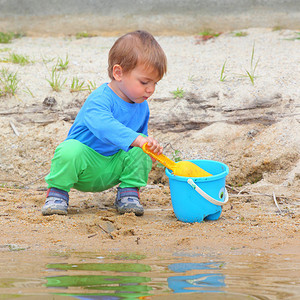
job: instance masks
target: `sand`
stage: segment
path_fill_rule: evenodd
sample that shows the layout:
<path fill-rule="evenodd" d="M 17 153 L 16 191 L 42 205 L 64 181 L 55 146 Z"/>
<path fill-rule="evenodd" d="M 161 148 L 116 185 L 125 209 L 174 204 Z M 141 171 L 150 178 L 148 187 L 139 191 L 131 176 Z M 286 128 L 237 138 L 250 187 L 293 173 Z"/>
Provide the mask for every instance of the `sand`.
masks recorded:
<path fill-rule="evenodd" d="M 141 201 L 145 208 L 144 217 L 137 217 L 132 214 L 118 215 L 113 206 L 116 188 L 100 193 L 84 193 L 72 190 L 70 194 L 70 210 L 67 216 L 42 216 L 40 210 L 45 200 L 46 186 L 43 178 L 49 171 L 52 156 L 57 145 L 63 141 L 78 111 L 88 95 L 89 91 L 70 92 L 73 77 L 91 88 L 107 81 L 107 54 L 116 37 L 97 37 L 78 39 L 74 37 L 24 37 L 14 40 L 9 44 L 0 44 L 0 69 L 7 68 L 9 72 L 16 73 L 20 82 L 15 96 L 7 95 L 0 97 L 0 219 L 1 225 L 0 250 L 23 249 L 27 251 L 68 252 L 106 251 L 167 254 L 179 251 L 208 254 L 297 254 L 300 246 L 299 231 L 300 169 L 299 157 L 300 87 L 300 43 L 294 30 L 244 29 L 246 36 L 237 37 L 231 32 L 222 33 L 219 37 L 205 41 L 195 36 L 157 36 L 168 57 L 168 74 L 158 85 L 155 93 L 150 100 L 151 117 L 149 126 L 150 134 L 157 138 L 165 147 L 165 153 L 171 157 L 176 153 L 182 159 L 209 159 L 221 161 L 228 165 L 230 170 L 226 183 L 230 198 L 218 220 L 191 224 L 178 221 L 173 211 L 168 180 L 162 168 L 155 166 L 151 172 L 148 186 L 141 190 Z M 61 91 L 53 91 L 47 79 L 51 81 L 51 71 L 59 59 L 69 62 L 67 68 L 58 73 L 63 84 Z M 23 66 L 7 61 L 11 52 L 27 56 L 30 62 Z M 251 71 L 251 56 L 253 52 L 252 68 L 258 63 L 254 73 L 254 86 L 246 73 Z M 175 98 L 171 91 L 181 90 L 185 93 L 182 98 Z M 225 62 L 224 80 L 220 80 L 222 66 Z"/>

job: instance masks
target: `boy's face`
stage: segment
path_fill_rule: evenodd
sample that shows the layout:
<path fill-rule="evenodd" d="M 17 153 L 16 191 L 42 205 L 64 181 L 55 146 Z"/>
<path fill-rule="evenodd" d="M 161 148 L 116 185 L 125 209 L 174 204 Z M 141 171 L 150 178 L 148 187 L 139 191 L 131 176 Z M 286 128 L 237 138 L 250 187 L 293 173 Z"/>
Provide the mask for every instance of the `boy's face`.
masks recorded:
<path fill-rule="evenodd" d="M 125 73 L 123 72 L 122 67 L 118 65 L 114 66 L 114 75 L 115 81 L 112 87 L 119 97 L 120 97 L 127 102 L 132 103 L 141 103 L 148 99 L 155 91 L 155 87 L 158 81 L 159 81 L 158 72 L 152 68 L 145 68 L 141 63 L 138 66 L 129 72 Z"/>

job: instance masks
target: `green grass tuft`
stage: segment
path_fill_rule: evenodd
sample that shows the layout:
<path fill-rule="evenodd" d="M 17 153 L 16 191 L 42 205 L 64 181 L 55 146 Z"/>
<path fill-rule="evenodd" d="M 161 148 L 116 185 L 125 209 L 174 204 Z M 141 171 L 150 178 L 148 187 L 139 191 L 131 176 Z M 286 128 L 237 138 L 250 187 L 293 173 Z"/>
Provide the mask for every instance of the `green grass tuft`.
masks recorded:
<path fill-rule="evenodd" d="M 26 86 L 24 87 L 27 89 L 23 90 L 26 94 L 27 93 L 29 94 L 33 97 L 31 98 L 35 98 L 35 97 L 31 90 Z"/>
<path fill-rule="evenodd" d="M 234 36 L 237 37 L 244 37 L 248 35 L 248 33 L 243 31 L 238 32 L 234 33 Z"/>
<path fill-rule="evenodd" d="M 66 70 L 68 68 L 69 62 L 68 55 L 66 55 L 66 57 L 65 61 L 61 60 L 63 59 L 59 57 L 57 61 L 56 67 L 57 71 Z"/>
<path fill-rule="evenodd" d="M 272 31 L 279 31 L 283 29 L 283 27 L 279 25 L 275 26 L 272 28 Z"/>
<path fill-rule="evenodd" d="M 216 37 L 220 36 L 221 33 L 219 32 L 215 32 L 211 30 L 208 29 L 204 30 L 205 31 L 199 33 L 198 35 L 203 36 L 207 36 Z"/>
<path fill-rule="evenodd" d="M 227 61 L 225 59 L 225 61 L 222 67 L 220 77 L 220 81 L 223 82 L 225 81 L 226 77 L 226 75 L 224 75 L 225 70 L 225 66 Z"/>
<path fill-rule="evenodd" d="M 77 38 L 75 39 L 79 39 L 86 38 L 94 37 L 97 35 L 89 33 L 88 33 L 84 31 L 85 32 L 80 32 L 76 33 L 75 37 Z"/>
<path fill-rule="evenodd" d="M 62 89 L 66 81 L 66 79 L 63 80 L 60 73 L 58 71 L 55 65 L 52 69 L 49 79 L 46 79 L 49 83 L 51 87 L 54 91 L 60 92 Z"/>
<path fill-rule="evenodd" d="M 13 34 L 12 33 L 8 33 L 0 32 L 0 43 L 10 43 L 13 38 Z"/>
<path fill-rule="evenodd" d="M 252 84 L 254 85 L 254 79 L 256 78 L 255 73 L 257 66 L 259 62 L 259 59 L 254 63 L 255 46 L 255 42 L 253 45 L 251 57 L 250 71 L 246 70 L 246 72 Z"/>
<path fill-rule="evenodd" d="M 8 32 L 9 33 L 0 32 L 0 43 L 9 43 L 13 40 L 11 39 L 20 38 L 24 36 L 25 35 L 20 33 L 16 33 Z"/>
<path fill-rule="evenodd" d="M 0 71 L 0 96 L 13 95 L 15 95 L 16 91 L 18 87 L 19 80 L 17 78 L 17 73 L 18 72 L 14 73 L 9 72 L 9 70 L 5 68 L 2 68 Z"/>
<path fill-rule="evenodd" d="M 14 53 L 10 53 L 9 57 L 2 60 L 1 61 L 1 62 L 5 62 L 10 63 L 19 64 L 23 66 L 30 63 L 28 56 L 21 55 Z"/>
<path fill-rule="evenodd" d="M 77 77 L 73 77 L 72 81 L 71 86 L 70 92 L 72 93 L 73 92 L 77 92 L 84 91 L 88 89 L 87 87 L 84 87 L 84 83 L 86 82 L 82 81 L 81 83 Z"/>
<path fill-rule="evenodd" d="M 88 83 L 87 88 L 90 94 L 91 93 L 93 93 L 91 92 L 97 88 L 97 86 L 95 82 L 92 82 L 88 80 Z"/>
<path fill-rule="evenodd" d="M 296 36 L 293 38 L 290 39 L 292 40 L 300 40 L 300 32 L 295 32 Z"/>

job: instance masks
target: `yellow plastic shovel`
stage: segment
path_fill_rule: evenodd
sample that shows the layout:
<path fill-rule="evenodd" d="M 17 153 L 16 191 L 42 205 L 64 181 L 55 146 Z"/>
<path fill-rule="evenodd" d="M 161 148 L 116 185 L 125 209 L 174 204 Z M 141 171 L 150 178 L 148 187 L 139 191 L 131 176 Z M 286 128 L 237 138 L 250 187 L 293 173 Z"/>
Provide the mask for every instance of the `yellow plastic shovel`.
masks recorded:
<path fill-rule="evenodd" d="M 146 142 L 142 147 L 143 151 L 149 155 L 154 158 L 162 164 L 168 169 L 172 170 L 174 175 L 186 177 L 205 177 L 212 176 L 211 174 L 200 168 L 200 167 L 193 163 L 188 161 L 183 161 L 175 162 L 173 161 L 163 154 L 158 155 L 150 150 Z"/>

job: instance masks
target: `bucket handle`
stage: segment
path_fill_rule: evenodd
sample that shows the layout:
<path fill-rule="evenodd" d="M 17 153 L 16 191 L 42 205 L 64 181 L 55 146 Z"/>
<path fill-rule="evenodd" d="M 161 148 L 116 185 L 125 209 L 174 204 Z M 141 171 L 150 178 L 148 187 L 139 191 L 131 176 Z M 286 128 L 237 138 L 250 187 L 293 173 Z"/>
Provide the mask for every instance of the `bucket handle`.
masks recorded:
<path fill-rule="evenodd" d="M 213 198 L 203 191 L 200 187 L 196 185 L 194 181 L 191 178 L 187 180 L 188 184 L 197 192 L 203 197 L 207 200 L 213 204 L 220 206 L 221 206 L 227 203 L 229 198 L 228 195 L 227 189 L 225 187 L 224 196 L 224 202 L 220 201 L 217 200 Z"/>

